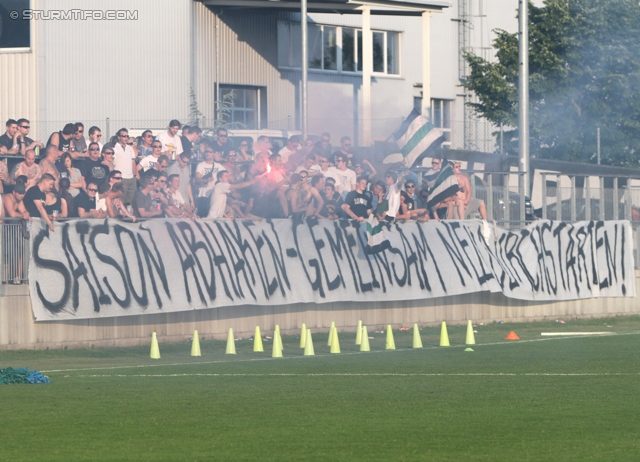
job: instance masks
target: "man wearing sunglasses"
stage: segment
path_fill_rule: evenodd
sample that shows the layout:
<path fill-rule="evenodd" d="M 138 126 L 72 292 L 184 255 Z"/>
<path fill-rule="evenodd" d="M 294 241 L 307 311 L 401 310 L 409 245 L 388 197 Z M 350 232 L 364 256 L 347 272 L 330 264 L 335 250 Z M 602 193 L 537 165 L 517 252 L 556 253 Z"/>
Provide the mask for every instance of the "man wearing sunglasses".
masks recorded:
<path fill-rule="evenodd" d="M 84 125 L 80 122 L 76 122 L 76 130 L 73 135 L 71 139 L 70 150 L 71 153 L 75 153 L 75 158 L 84 158 L 88 157 L 87 148 L 88 148 L 86 140 L 84 137 Z"/>
<path fill-rule="evenodd" d="M 30 120 L 22 118 L 17 121 L 19 135 L 17 141 L 20 149 L 20 153 L 24 155 L 28 149 L 35 149 L 36 146 L 43 150 L 44 144 L 40 141 L 35 141 L 28 136 L 30 132 Z"/>
<path fill-rule="evenodd" d="M 205 217 L 209 214 L 210 198 L 214 190 L 218 171 L 224 170 L 224 166 L 220 163 L 221 159 L 221 152 L 217 151 L 218 147 L 210 147 L 207 143 L 204 154 L 206 159 L 199 163 L 196 168 L 194 184 L 199 187 L 197 203 L 198 213 L 200 217 Z"/>
<path fill-rule="evenodd" d="M 79 169 L 86 182 L 86 183 L 93 182 L 96 186 L 108 180 L 109 168 L 102 163 L 102 158 L 98 144 L 91 142 L 88 149 L 89 157 L 80 164 Z M 111 144 L 105 144 L 103 148 L 102 152 L 106 154 L 114 154 L 114 146 Z"/>
<path fill-rule="evenodd" d="M 97 210 L 96 197 L 98 190 L 98 185 L 93 181 L 87 181 L 85 189 L 84 187 L 74 200 L 74 204 L 77 208 L 77 213 L 80 218 L 104 218 L 108 215 L 105 211 Z"/>
<path fill-rule="evenodd" d="M 129 138 L 127 128 L 121 128 L 117 133 L 117 142 L 113 148 L 113 170 L 117 170 L 121 172 L 122 180 L 125 190 L 119 199 L 126 205 L 133 200 L 133 196 L 137 188 L 137 182 L 136 180 L 139 176 L 136 164 L 136 154 L 132 146 L 128 144 Z"/>
<path fill-rule="evenodd" d="M 226 155 L 230 151 L 234 149 L 233 143 L 229 139 L 228 131 L 224 128 L 218 128 L 216 134 L 217 134 L 217 138 L 214 144 L 213 148 L 217 151 L 221 153 L 221 155 Z"/>

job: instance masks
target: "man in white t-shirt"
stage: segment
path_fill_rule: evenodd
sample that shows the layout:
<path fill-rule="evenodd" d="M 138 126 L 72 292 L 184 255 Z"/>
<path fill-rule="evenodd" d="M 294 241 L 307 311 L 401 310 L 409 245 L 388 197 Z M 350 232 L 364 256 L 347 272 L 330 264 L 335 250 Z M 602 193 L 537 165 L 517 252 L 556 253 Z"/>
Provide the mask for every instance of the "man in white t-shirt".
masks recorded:
<path fill-rule="evenodd" d="M 286 164 L 290 156 L 297 153 L 301 149 L 300 137 L 296 136 L 291 136 L 288 140 L 287 145 L 284 146 L 278 153 L 282 158 L 283 163 Z"/>
<path fill-rule="evenodd" d="M 209 199 L 213 193 L 216 182 L 218 172 L 224 170 L 224 166 L 215 160 L 219 160 L 219 153 L 215 153 L 211 147 L 207 146 L 205 150 L 205 160 L 199 163 L 196 168 L 195 177 L 194 182 L 196 186 L 200 186 L 196 203 L 199 215 L 204 217 L 208 214 L 209 206 Z"/>
<path fill-rule="evenodd" d="M 113 158 L 114 169 L 122 172 L 122 183 L 125 188 L 120 200 L 125 204 L 131 203 L 135 192 L 137 188 L 137 183 L 136 178 L 139 178 L 135 160 L 136 155 L 132 147 L 126 143 L 129 140 L 127 128 L 121 128 L 117 133 L 117 142 L 114 147 L 114 160 Z"/>
<path fill-rule="evenodd" d="M 335 179 L 335 189 L 342 197 L 344 201 L 348 193 L 356 188 L 356 180 L 357 178 L 355 172 L 347 167 L 347 157 L 343 154 L 336 155 L 336 167 L 332 167 L 328 168 L 325 177 L 330 177 Z"/>
<path fill-rule="evenodd" d="M 142 172 L 146 172 L 151 169 L 155 168 L 158 162 L 159 157 L 161 156 L 163 147 L 162 143 L 158 140 L 154 140 L 151 144 L 152 154 L 145 157 L 141 159 L 137 166 L 138 173 Z"/>
<path fill-rule="evenodd" d="M 401 186 L 405 175 L 398 176 L 395 172 L 390 171 L 385 174 L 385 183 L 387 187 L 387 191 L 385 198 L 388 202 L 388 210 L 386 213 L 386 219 L 389 221 L 394 221 L 396 216 L 399 211 L 401 202 Z"/>
<path fill-rule="evenodd" d="M 180 138 L 177 134 L 181 126 L 180 122 L 174 119 L 170 121 L 168 131 L 160 134 L 155 138 L 163 144 L 163 148 L 161 153 L 167 155 L 173 162 L 179 154 L 180 155 L 183 151 L 182 143 Z"/>
<path fill-rule="evenodd" d="M 222 218 L 234 218 L 233 213 L 227 214 L 227 197 L 231 190 L 240 189 L 250 186 L 254 184 L 267 174 L 266 172 L 249 181 L 241 183 L 230 184 L 230 173 L 226 170 L 222 170 L 216 173 L 216 182 L 210 201 L 210 205 L 208 211 L 207 218 L 219 219 Z"/>

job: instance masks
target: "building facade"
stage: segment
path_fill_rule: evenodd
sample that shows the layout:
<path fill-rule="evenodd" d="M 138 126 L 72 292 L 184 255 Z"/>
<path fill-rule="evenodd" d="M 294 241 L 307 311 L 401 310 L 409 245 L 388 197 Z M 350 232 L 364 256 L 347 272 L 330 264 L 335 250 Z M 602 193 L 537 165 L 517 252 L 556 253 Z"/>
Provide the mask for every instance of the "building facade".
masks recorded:
<path fill-rule="evenodd" d="M 36 136 L 42 140 L 68 122 L 82 121 L 86 126 L 96 125 L 111 135 L 120 127 L 162 129 L 173 117 L 185 121 L 197 116 L 199 124 L 212 127 L 221 118 L 247 128 L 299 128 L 301 96 L 301 14 L 288 10 L 256 8 L 258 1 L 112 0 L 103 3 L 100 10 L 87 10 L 87 2 L 79 0 L 5 0 L 0 7 L 3 27 L 0 38 L 0 120 L 23 117 L 30 119 Z M 464 49 L 491 58 L 492 29 L 516 30 L 517 0 L 459 0 L 449 4 L 418 0 L 397 3 L 414 8 L 371 15 L 373 65 L 369 121 L 374 139 L 386 139 L 414 106 L 423 108 L 423 82 L 427 74 L 432 122 L 450 131 L 450 146 L 495 150 L 495 140 L 488 125 L 475 121 L 463 103 L 469 101 L 460 84 L 467 71 L 460 57 Z M 309 58 L 308 119 L 310 133 L 330 132 L 336 138 L 347 135 L 361 141 L 365 120 L 363 108 L 363 16 L 358 9 L 344 14 L 313 12 L 308 15 Z M 431 10 L 427 33 L 421 12 Z M 23 11 L 29 9 L 32 20 L 24 20 Z M 10 17 L 12 10 L 21 13 L 17 21 Z M 120 17 L 105 19 L 111 10 Z M 425 67 L 425 45 L 428 49 L 429 61 Z"/>

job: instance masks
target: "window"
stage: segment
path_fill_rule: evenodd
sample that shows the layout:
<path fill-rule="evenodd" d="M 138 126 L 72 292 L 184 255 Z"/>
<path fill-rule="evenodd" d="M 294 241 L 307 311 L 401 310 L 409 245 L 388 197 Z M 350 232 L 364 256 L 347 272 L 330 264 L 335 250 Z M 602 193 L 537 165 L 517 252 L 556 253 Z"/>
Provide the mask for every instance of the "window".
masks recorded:
<path fill-rule="evenodd" d="M 246 129 L 257 129 L 261 128 L 261 97 L 264 89 L 253 87 L 241 87 L 225 85 L 220 86 L 221 99 L 223 106 L 222 112 L 226 124 L 232 127 Z"/>
<path fill-rule="evenodd" d="M 309 68 L 328 71 L 343 72 L 362 72 L 362 30 L 353 28 L 312 24 L 308 24 Z M 399 61 L 400 39 L 400 33 L 388 31 L 372 31 L 373 49 L 373 73 L 399 75 L 400 71 Z M 278 24 L 278 67 L 301 69 L 301 31 L 300 24 L 281 20 Z"/>
<path fill-rule="evenodd" d="M 30 8 L 29 0 L 4 0 L 0 4 L 0 49 L 11 50 L 30 48 L 30 21 L 22 18 L 22 11 Z M 19 15 L 17 19 L 11 18 L 10 13 L 18 12 Z"/>

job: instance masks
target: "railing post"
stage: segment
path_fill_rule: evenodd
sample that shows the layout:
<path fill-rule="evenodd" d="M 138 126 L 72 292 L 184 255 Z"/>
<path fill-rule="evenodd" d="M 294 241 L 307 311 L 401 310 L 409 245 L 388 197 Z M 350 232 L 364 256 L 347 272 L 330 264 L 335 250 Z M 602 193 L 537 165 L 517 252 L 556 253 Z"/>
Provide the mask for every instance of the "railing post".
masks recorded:
<path fill-rule="evenodd" d="M 105 122 L 106 122 L 105 132 L 106 134 L 106 139 L 103 139 L 104 142 L 107 143 L 109 142 L 111 136 L 110 129 L 110 119 L 111 118 L 107 117 Z"/>
<path fill-rule="evenodd" d="M 613 220 L 618 220 L 618 214 L 619 216 L 618 209 L 619 205 L 618 188 L 618 179 L 616 176 L 613 180 Z"/>
<path fill-rule="evenodd" d="M 542 183 L 542 219 L 546 220 L 547 218 L 547 188 L 546 173 L 542 173 L 541 175 Z"/>
<path fill-rule="evenodd" d="M 605 202 L 606 198 L 605 191 L 605 184 L 604 177 L 600 176 L 599 178 L 600 186 L 600 190 L 599 213 L 599 220 L 604 221 L 605 219 Z"/>
<path fill-rule="evenodd" d="M 488 217 L 491 221 L 495 219 L 494 215 L 493 200 L 493 193 L 492 174 L 488 172 L 487 177 L 487 181 L 488 185 L 487 192 L 487 207 Z"/>
<path fill-rule="evenodd" d="M 585 186 L 584 184 L 585 190 L 584 199 L 585 209 L 584 216 L 584 220 L 591 221 L 591 204 L 590 200 L 591 196 L 590 191 L 590 177 L 586 176 L 584 178 Z"/>
<path fill-rule="evenodd" d="M 522 222 L 526 222 L 525 205 L 525 201 L 526 191 L 525 189 L 526 179 L 524 175 L 521 171 L 518 176 L 519 202 L 519 220 Z"/>
<path fill-rule="evenodd" d="M 509 174 L 502 174 L 503 200 L 504 206 L 505 204 L 504 211 L 504 220 L 509 227 L 510 215 L 510 193 L 508 184 L 509 182 Z M 506 187 L 505 185 L 506 182 Z"/>
<path fill-rule="evenodd" d="M 576 219 L 576 184 L 575 177 L 573 174 L 571 177 L 570 175 L 571 186 L 570 195 L 571 193 L 570 204 L 570 221 L 575 223 Z"/>
<path fill-rule="evenodd" d="M 556 220 L 558 221 L 562 221 L 563 219 L 562 206 L 562 194 L 561 179 L 561 175 L 557 175 L 556 178 L 556 185 L 557 183 L 556 192 Z"/>
<path fill-rule="evenodd" d="M 632 219 L 632 206 L 631 187 L 631 183 L 630 178 L 627 178 L 627 182 L 625 190 L 625 215 L 626 215 L 624 219 L 631 221 Z"/>

